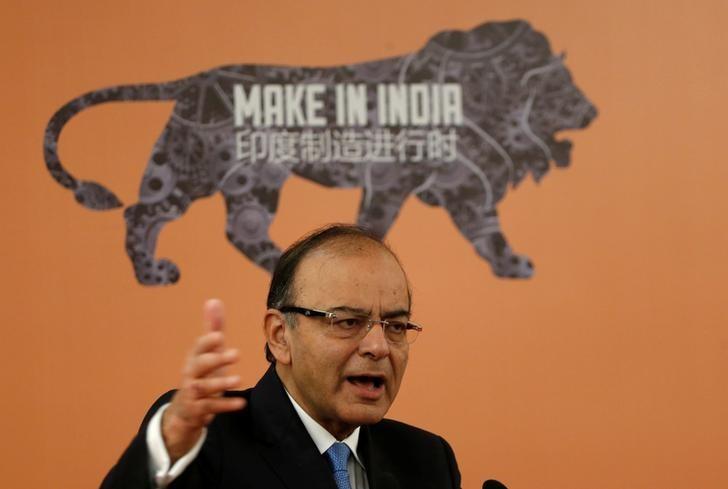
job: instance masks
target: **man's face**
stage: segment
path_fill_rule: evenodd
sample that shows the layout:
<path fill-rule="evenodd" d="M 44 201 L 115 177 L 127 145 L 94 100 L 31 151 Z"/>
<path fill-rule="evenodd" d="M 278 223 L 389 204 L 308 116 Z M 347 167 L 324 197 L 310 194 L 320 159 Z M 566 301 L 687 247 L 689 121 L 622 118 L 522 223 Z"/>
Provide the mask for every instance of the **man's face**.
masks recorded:
<path fill-rule="evenodd" d="M 332 434 L 340 439 L 347 437 L 356 426 L 375 423 L 382 419 L 396 397 L 407 364 L 409 347 L 408 343 L 392 344 L 387 341 L 380 325 L 375 324 L 363 339 L 345 339 L 333 337 L 330 332 L 328 318 L 297 316 L 296 327 L 286 327 L 286 336 L 291 355 L 291 363 L 283 367 L 282 377 L 289 392 L 306 411 Z M 374 319 L 406 319 L 410 308 L 407 281 L 400 266 L 391 254 L 377 245 L 355 242 L 343 251 L 322 249 L 314 251 L 299 264 L 294 281 L 294 306 L 335 312 L 343 308 L 357 311 Z"/>

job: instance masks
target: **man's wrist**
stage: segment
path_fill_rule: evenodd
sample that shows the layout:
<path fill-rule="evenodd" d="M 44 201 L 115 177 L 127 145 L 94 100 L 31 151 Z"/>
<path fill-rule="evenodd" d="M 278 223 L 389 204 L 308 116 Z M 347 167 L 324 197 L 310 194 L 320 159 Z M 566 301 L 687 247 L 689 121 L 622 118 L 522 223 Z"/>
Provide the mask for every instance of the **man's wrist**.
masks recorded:
<path fill-rule="evenodd" d="M 167 404 L 160 408 L 152 417 L 147 427 L 146 438 L 149 460 L 150 476 L 154 482 L 154 486 L 158 488 L 164 488 L 182 473 L 194 460 L 201 449 L 206 437 L 207 429 L 203 428 L 191 448 L 181 456 L 172 458 L 165 443 L 162 431 L 162 418 L 171 405 Z"/>
<path fill-rule="evenodd" d="M 180 458 L 190 451 L 199 440 L 204 428 L 199 426 L 193 426 L 175 414 L 172 405 L 162 413 L 161 426 L 161 431 L 163 440 L 172 465 Z"/>

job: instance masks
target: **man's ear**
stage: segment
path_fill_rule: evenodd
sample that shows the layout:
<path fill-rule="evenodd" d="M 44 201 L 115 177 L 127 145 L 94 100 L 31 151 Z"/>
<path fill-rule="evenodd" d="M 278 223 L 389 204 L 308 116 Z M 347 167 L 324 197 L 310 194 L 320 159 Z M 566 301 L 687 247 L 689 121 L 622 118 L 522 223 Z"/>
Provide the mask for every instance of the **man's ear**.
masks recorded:
<path fill-rule="evenodd" d="M 283 365 L 287 365 L 291 363 L 291 357 L 290 346 L 288 342 L 288 333 L 286 323 L 286 319 L 283 313 L 275 309 L 267 309 L 264 322 L 264 333 L 269 349 L 275 358 L 277 363 Z"/>

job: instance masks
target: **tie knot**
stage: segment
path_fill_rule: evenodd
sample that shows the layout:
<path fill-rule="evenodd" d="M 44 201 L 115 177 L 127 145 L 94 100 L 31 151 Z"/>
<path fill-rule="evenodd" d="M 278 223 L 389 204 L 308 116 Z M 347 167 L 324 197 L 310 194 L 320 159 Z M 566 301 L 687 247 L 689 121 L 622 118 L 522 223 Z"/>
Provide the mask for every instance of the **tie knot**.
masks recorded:
<path fill-rule="evenodd" d="M 330 462 L 334 472 L 343 471 L 347 471 L 347 464 L 351 452 L 348 446 L 344 443 L 336 442 L 325 452 Z"/>

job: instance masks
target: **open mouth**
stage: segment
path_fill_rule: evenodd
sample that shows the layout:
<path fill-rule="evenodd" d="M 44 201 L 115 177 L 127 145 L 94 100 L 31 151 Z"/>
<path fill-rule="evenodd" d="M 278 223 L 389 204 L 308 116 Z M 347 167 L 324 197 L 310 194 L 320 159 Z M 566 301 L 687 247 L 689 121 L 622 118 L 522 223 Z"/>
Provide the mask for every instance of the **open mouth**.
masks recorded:
<path fill-rule="evenodd" d="M 359 376 L 351 376 L 347 377 L 347 381 L 356 386 L 367 390 L 374 391 L 379 389 L 383 386 L 384 382 L 383 377 L 363 375 Z"/>
<path fill-rule="evenodd" d="M 563 139 L 559 141 L 552 139 L 549 142 L 549 148 L 556 165 L 561 167 L 568 166 L 570 162 L 570 155 L 572 146 L 572 142 L 568 139 Z"/>

